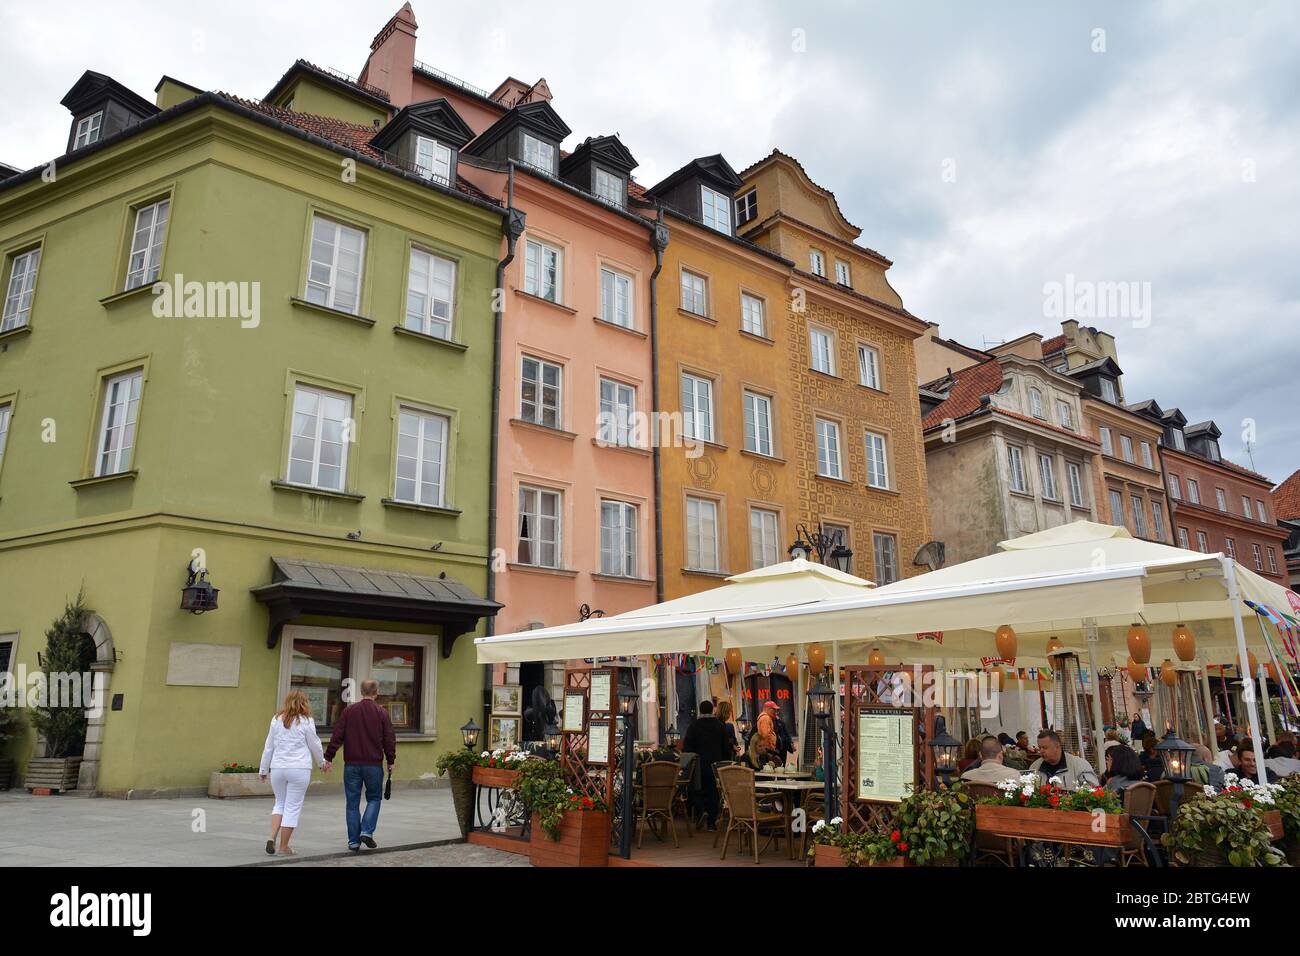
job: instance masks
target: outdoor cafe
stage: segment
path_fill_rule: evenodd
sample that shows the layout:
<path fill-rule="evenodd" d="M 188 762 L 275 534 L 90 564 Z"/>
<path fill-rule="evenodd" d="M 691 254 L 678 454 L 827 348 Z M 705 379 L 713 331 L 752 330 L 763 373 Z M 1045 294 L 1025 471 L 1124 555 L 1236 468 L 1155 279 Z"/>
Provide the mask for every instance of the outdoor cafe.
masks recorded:
<path fill-rule="evenodd" d="M 1300 778 L 1266 771 L 1266 746 L 1290 735 L 1297 722 L 1296 684 L 1300 597 L 1221 555 L 1203 554 L 1133 538 L 1123 528 L 1079 522 L 1002 543 L 999 553 L 879 587 L 832 567 L 799 559 L 735 576 L 718 588 L 613 617 L 476 639 L 479 663 L 567 660 L 563 694 L 540 755 L 483 753 L 473 720 L 461 729 L 475 766 L 462 798 L 470 840 L 532 855 L 535 863 L 555 865 L 815 865 L 819 866 L 1283 864 L 1296 850 Z M 684 732 L 671 725 L 654 742 L 638 736 L 638 703 L 655 689 L 638 662 L 665 659 L 705 670 L 711 691 Z M 1158 737 L 1141 755 L 1159 775 L 1116 788 L 1117 746 L 1138 749 L 1132 713 Z M 1224 719 L 1233 720 L 1240 752 L 1206 784 Z"/>

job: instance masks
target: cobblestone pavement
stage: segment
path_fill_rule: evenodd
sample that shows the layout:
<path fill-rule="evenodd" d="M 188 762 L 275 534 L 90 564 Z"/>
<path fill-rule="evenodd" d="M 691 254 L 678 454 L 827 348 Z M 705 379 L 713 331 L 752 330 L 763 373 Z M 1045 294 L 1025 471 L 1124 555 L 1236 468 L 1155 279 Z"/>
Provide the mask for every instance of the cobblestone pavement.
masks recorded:
<path fill-rule="evenodd" d="M 494 867 L 498 866 L 525 867 L 530 865 L 526 856 L 505 852 L 472 844 L 453 844 L 443 846 L 386 852 L 363 853 L 339 858 L 313 859 L 279 865 L 289 867 Z"/>

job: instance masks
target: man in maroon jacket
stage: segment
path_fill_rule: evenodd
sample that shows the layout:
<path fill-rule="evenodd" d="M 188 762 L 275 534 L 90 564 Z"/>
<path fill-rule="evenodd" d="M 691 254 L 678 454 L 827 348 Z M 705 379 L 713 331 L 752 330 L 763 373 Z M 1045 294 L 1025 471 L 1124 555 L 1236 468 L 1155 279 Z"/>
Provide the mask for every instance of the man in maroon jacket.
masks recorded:
<path fill-rule="evenodd" d="M 362 699 L 344 708 L 337 721 L 324 755 L 327 769 L 337 751 L 342 747 L 344 754 L 344 781 L 349 849 L 358 853 L 362 844 L 373 850 L 377 845 L 373 837 L 381 808 L 384 778 L 383 763 L 385 758 L 390 775 L 395 765 L 395 733 L 387 710 L 377 704 L 378 682 L 372 678 L 361 682 Z M 363 815 L 360 811 L 360 798 L 364 786 L 367 804 Z"/>

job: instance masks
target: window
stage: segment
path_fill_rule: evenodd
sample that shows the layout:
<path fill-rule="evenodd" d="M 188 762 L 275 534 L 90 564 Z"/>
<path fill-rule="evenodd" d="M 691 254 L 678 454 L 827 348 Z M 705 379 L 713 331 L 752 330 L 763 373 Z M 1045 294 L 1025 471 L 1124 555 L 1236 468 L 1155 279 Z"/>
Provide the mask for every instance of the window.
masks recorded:
<path fill-rule="evenodd" d="M 1103 377 L 1100 380 L 1101 394 L 1103 399 L 1111 403 L 1117 403 L 1118 399 L 1116 385 L 1113 379 Z"/>
<path fill-rule="evenodd" d="M 838 479 L 842 477 L 839 444 L 839 425 L 835 422 L 817 417 L 815 424 L 818 470 L 820 476 Z"/>
<path fill-rule="evenodd" d="M 1177 534 L 1179 546 L 1185 550 L 1190 550 L 1190 546 L 1187 527 L 1178 527 Z"/>
<path fill-rule="evenodd" d="M 823 523 L 823 530 L 832 542 L 831 548 L 841 545 L 847 549 L 851 550 L 850 529 L 844 525 L 829 523 Z M 853 574 L 853 560 L 850 556 L 847 572 Z"/>
<path fill-rule="evenodd" d="M 1144 538 L 1148 536 L 1145 505 L 1141 496 L 1137 495 L 1131 495 L 1131 504 L 1133 512 L 1135 533 L 1140 537 Z"/>
<path fill-rule="evenodd" d="M 870 487 L 880 489 L 889 489 L 890 481 L 888 462 L 887 443 L 885 436 L 877 433 L 867 432 L 865 436 L 865 445 L 867 469 L 867 483 Z"/>
<path fill-rule="evenodd" d="M 73 147 L 74 151 L 99 141 L 102 127 L 103 111 L 101 110 L 81 119 L 77 123 Z"/>
<path fill-rule="evenodd" d="M 1243 513 L 1246 518 L 1253 518 L 1253 511 L 1250 498 L 1243 494 L 1241 498 Z"/>
<path fill-rule="evenodd" d="M 709 442 L 714 441 L 713 403 L 712 398 L 712 382 L 706 378 L 684 373 L 681 377 L 681 391 L 683 422 L 683 437 Z"/>
<path fill-rule="evenodd" d="M 1121 452 L 1124 460 L 1131 463 L 1135 461 L 1133 443 L 1131 437 L 1127 435 L 1121 435 Z"/>
<path fill-rule="evenodd" d="M 435 507 L 443 507 L 445 503 L 445 485 L 449 423 L 446 417 L 403 406 L 399 411 L 394 500 Z"/>
<path fill-rule="evenodd" d="M 1268 565 L 1269 572 L 1274 574 L 1278 573 L 1278 567 L 1275 549 L 1271 547 L 1267 549 Z"/>
<path fill-rule="evenodd" d="M 732 231 L 731 222 L 731 211 L 732 201 L 730 197 L 702 185 L 701 194 L 702 221 L 704 225 L 729 235 Z"/>
<path fill-rule="evenodd" d="M 293 420 L 289 454 L 287 479 L 290 483 L 329 490 L 342 491 L 346 483 L 349 436 L 353 400 L 351 395 L 299 384 L 295 388 Z"/>
<path fill-rule="evenodd" d="M 1217 462 L 1221 460 L 1220 449 L 1217 441 L 1211 440 L 1206 442 L 1207 457 L 1212 461 Z"/>
<path fill-rule="evenodd" d="M 812 360 L 812 369 L 830 375 L 835 375 L 834 350 L 834 337 L 831 332 L 813 327 L 810 331 L 810 345 Z"/>
<path fill-rule="evenodd" d="M 1014 492 L 1028 493 L 1028 484 L 1023 459 L 1023 450 L 1018 446 L 1008 445 L 1009 476 L 1011 488 Z"/>
<path fill-rule="evenodd" d="M 1029 398 L 1030 411 L 1033 416 L 1041 419 L 1045 417 L 1044 412 L 1043 400 L 1041 391 L 1035 387 L 1031 387 L 1028 392 Z"/>
<path fill-rule="evenodd" d="M 1169 481 L 1169 489 L 1171 497 L 1177 500 L 1182 500 L 1182 495 L 1181 482 L 1179 476 L 1171 473 L 1168 477 Z"/>
<path fill-rule="evenodd" d="M 824 254 L 816 250 L 810 250 L 810 271 L 817 276 L 825 277 L 826 273 Z"/>
<path fill-rule="evenodd" d="M 600 570 L 602 574 L 626 577 L 637 577 L 637 552 L 638 510 L 636 506 L 625 502 L 610 500 L 601 500 Z"/>
<path fill-rule="evenodd" d="M 897 544 L 895 535 L 877 532 L 873 532 L 873 547 L 875 563 L 875 582 L 879 587 L 898 581 L 897 552 Z"/>
<path fill-rule="evenodd" d="M 426 179 L 432 179 L 445 184 L 451 184 L 452 149 L 428 137 L 418 136 L 416 143 L 416 168 L 418 173 Z"/>
<path fill-rule="evenodd" d="M 1154 469 L 1154 459 L 1152 446 L 1150 442 L 1144 441 L 1141 444 L 1142 464 L 1149 469 Z"/>
<path fill-rule="evenodd" d="M 525 292 L 552 302 L 560 303 L 561 299 L 560 292 L 562 280 L 562 255 L 561 250 L 530 238 L 526 243 L 525 258 Z"/>
<path fill-rule="evenodd" d="M 524 355 L 521 364 L 521 395 L 520 418 L 524 421 L 556 429 L 562 429 L 562 402 L 563 366 L 538 358 Z"/>
<path fill-rule="evenodd" d="M 1112 435 L 1111 430 L 1107 427 L 1100 427 L 1100 434 L 1102 449 L 1104 454 L 1113 456 L 1114 450 Z"/>
<path fill-rule="evenodd" d="M 1072 406 L 1066 401 L 1062 400 L 1058 400 L 1058 415 L 1060 423 L 1062 427 L 1070 430 L 1074 429 Z"/>
<path fill-rule="evenodd" d="M 1163 543 L 1166 539 L 1165 531 L 1163 521 L 1163 510 L 1160 502 L 1156 501 L 1152 501 L 1151 506 L 1153 531 L 1155 540 Z"/>
<path fill-rule="evenodd" d="M 17 640 L 17 634 L 11 633 L 0 635 L 0 673 L 10 673 L 16 670 L 14 658 Z"/>
<path fill-rule="evenodd" d="M 1196 479 L 1188 479 L 1187 483 L 1189 500 L 1193 504 L 1200 504 L 1199 485 Z"/>
<path fill-rule="evenodd" d="M 548 174 L 554 174 L 555 164 L 555 147 L 550 143 L 541 140 L 525 132 L 523 136 L 523 159 L 525 163 Z"/>
<path fill-rule="evenodd" d="M 313 219 L 312 237 L 305 298 L 309 302 L 355 314 L 359 310 L 365 240 L 363 231 L 318 216 Z"/>
<path fill-rule="evenodd" d="M 1186 446 L 1184 432 L 1180 429 L 1171 429 L 1172 443 L 1177 450 L 1185 450 Z"/>
<path fill-rule="evenodd" d="M 1071 462 L 1066 464 L 1070 496 L 1070 501 L 1072 506 L 1081 508 L 1085 506 L 1083 492 L 1080 466 L 1076 463 Z"/>
<path fill-rule="evenodd" d="M 1252 552 L 1254 567 L 1256 571 L 1263 571 L 1263 564 L 1261 548 L 1258 544 L 1252 544 Z M 1198 532 L 1198 540 L 1202 537 Z"/>
<path fill-rule="evenodd" d="M 1057 485 L 1054 472 L 1054 460 L 1051 455 L 1039 454 L 1040 484 L 1043 497 L 1052 500 L 1060 500 L 1060 495 Z"/>
<path fill-rule="evenodd" d="M 443 339 L 451 339 L 456 266 L 452 261 L 413 247 L 410 258 L 405 325 L 407 329 Z"/>
<path fill-rule="evenodd" d="M 608 268 L 601 268 L 601 298 L 602 320 L 626 328 L 633 328 L 633 302 L 632 279 L 627 275 Z"/>
<path fill-rule="evenodd" d="M 1237 554 L 1236 550 L 1235 539 L 1231 537 L 1225 537 L 1225 550 L 1229 557 L 1236 559 Z"/>
<path fill-rule="evenodd" d="M 850 268 L 849 263 L 842 260 L 837 259 L 835 264 L 836 266 L 836 280 L 838 284 L 848 287 L 852 287 Z"/>
<path fill-rule="evenodd" d="M 11 404 L 0 405 L 0 464 L 2 464 L 4 456 L 8 432 L 12 414 L 12 408 Z M 0 672 L 3 672 L 4 668 L 0 668 Z"/>
<path fill-rule="evenodd" d="M 1261 500 L 1257 499 L 1256 502 L 1257 517 L 1260 522 L 1267 523 L 1267 514 L 1264 502 Z"/>
<path fill-rule="evenodd" d="M 624 204 L 624 183 L 623 178 L 600 167 L 595 167 L 594 174 L 594 194 L 599 198 L 621 208 Z"/>
<path fill-rule="evenodd" d="M 170 200 L 161 200 L 136 210 L 125 288 L 129 290 L 155 282 L 160 274 L 162 248 L 166 234 L 170 208 Z"/>
<path fill-rule="evenodd" d="M 1109 496 L 1112 524 L 1118 526 L 1126 526 L 1122 495 L 1118 490 L 1110 489 Z"/>
<path fill-rule="evenodd" d="M 877 390 L 881 389 L 879 353 L 875 348 L 861 344 L 857 347 L 860 379 L 861 385 Z"/>
<path fill-rule="evenodd" d="M 719 547 L 717 513 L 717 503 L 711 500 L 692 497 L 687 497 L 686 505 L 687 566 L 694 570 L 719 571 Z"/>
<path fill-rule="evenodd" d="M 533 566 L 555 568 L 560 567 L 561 525 L 561 496 L 559 492 L 540 488 L 521 486 L 519 492 L 519 523 L 517 557 L 518 563 Z"/>
<path fill-rule="evenodd" d="M 343 686 L 350 676 L 351 644 L 344 642 L 293 639 L 289 689 L 303 691 L 312 703 L 313 714 L 322 729 L 332 726 L 347 703 L 343 694 Z"/>
<path fill-rule="evenodd" d="M 423 669 L 423 648 L 409 645 L 376 645 L 372 645 L 371 677 L 378 681 L 380 692 L 375 701 L 389 713 L 395 731 L 418 731 L 421 727 L 421 680 Z"/>
<path fill-rule="evenodd" d="M 1216 488 L 1216 502 L 1220 511 L 1226 513 L 1228 510 L 1226 494 L 1225 490 L 1222 488 Z"/>
<path fill-rule="evenodd" d="M 780 561 L 781 544 L 779 533 L 779 518 L 776 512 L 764 509 L 750 508 L 751 565 L 755 569 L 773 565 Z"/>
<path fill-rule="evenodd" d="M 741 296 L 742 314 L 742 330 L 754 335 L 766 337 L 765 308 L 763 299 L 743 292 Z"/>
<path fill-rule="evenodd" d="M 29 323 L 31 307 L 41 254 L 41 248 L 37 247 L 18 254 L 12 257 L 8 285 L 4 300 L 2 318 L 0 318 L 0 333 L 25 326 Z"/>
<path fill-rule="evenodd" d="M 736 198 L 736 222 L 738 226 L 746 223 L 756 218 L 757 214 L 757 193 L 755 188 Z"/>
<path fill-rule="evenodd" d="M 1197 531 L 1196 534 L 1197 544 L 1198 550 L 1204 553 L 1208 553 L 1209 549 L 1207 535 L 1201 531 Z"/>
<path fill-rule="evenodd" d="M 708 316 L 707 280 L 702 276 L 683 270 L 681 274 L 681 308 L 685 311 L 700 316 Z"/>
<path fill-rule="evenodd" d="M 744 434 L 745 450 L 768 456 L 773 456 L 772 403 L 770 398 L 747 390 L 743 394 Z"/>
<path fill-rule="evenodd" d="M 142 385 L 142 370 L 138 369 L 109 378 L 105 383 L 101 412 L 99 437 L 94 471 L 95 477 L 130 471 L 138 414 L 138 409 Z"/>
<path fill-rule="evenodd" d="M 601 378 L 599 384 L 599 407 L 598 440 L 601 444 L 623 447 L 633 446 L 634 420 L 636 405 L 636 388 L 621 382 Z"/>

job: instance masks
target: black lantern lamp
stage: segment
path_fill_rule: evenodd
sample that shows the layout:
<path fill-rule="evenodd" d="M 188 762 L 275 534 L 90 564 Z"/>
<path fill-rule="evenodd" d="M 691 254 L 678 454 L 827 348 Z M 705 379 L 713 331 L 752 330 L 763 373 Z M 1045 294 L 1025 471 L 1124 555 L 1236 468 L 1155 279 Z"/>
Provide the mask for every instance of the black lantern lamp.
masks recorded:
<path fill-rule="evenodd" d="M 848 574 L 854 552 L 846 546 L 840 544 L 835 547 L 831 554 L 831 558 L 836 568 L 842 572 Z"/>
<path fill-rule="evenodd" d="M 634 791 L 636 760 L 635 744 L 637 737 L 636 729 L 638 694 L 633 688 L 620 686 L 617 692 L 619 719 L 624 725 L 622 756 L 622 820 L 620 830 L 620 855 L 625 859 L 630 858 L 632 836 L 637 827 L 631 822 L 635 819 L 634 805 Z"/>
<path fill-rule="evenodd" d="M 789 547 L 788 552 L 792 560 L 809 560 L 813 553 L 813 545 L 807 541 L 801 530 L 797 535 L 796 541 Z"/>
<path fill-rule="evenodd" d="M 814 716 L 819 719 L 828 719 L 832 713 L 834 697 L 834 691 L 830 688 L 825 674 L 821 674 L 818 679 L 816 687 L 808 692 L 808 696 L 811 702 Z"/>
<path fill-rule="evenodd" d="M 625 717 L 634 713 L 638 699 L 638 694 L 633 688 L 621 687 L 617 693 L 619 713 Z"/>
<path fill-rule="evenodd" d="M 1183 786 L 1190 778 L 1191 759 L 1195 751 L 1195 746 L 1181 739 L 1171 727 L 1167 727 L 1167 732 L 1155 749 L 1162 761 L 1165 776 L 1173 785 L 1170 804 L 1170 820 L 1176 816 L 1178 805 L 1183 793 Z"/>
<path fill-rule="evenodd" d="M 747 738 L 750 730 L 750 722 L 748 718 L 742 714 L 735 721 L 737 729 L 742 738 Z"/>
<path fill-rule="evenodd" d="M 831 687 L 825 672 L 818 677 L 816 686 L 808 694 L 814 716 L 821 725 L 822 741 L 823 799 L 827 821 L 833 816 L 837 805 L 835 790 L 837 772 L 836 768 L 835 737 L 832 721 L 835 692 Z"/>
<path fill-rule="evenodd" d="M 554 757 L 558 757 L 560 753 L 562 742 L 562 732 L 559 726 L 553 723 L 545 729 L 545 747 Z"/>
<path fill-rule="evenodd" d="M 477 750 L 482 730 L 471 717 L 470 721 L 463 725 L 460 729 L 464 746 L 467 750 L 472 751 Z"/>
<path fill-rule="evenodd" d="M 957 740 L 947 733 L 946 726 L 938 728 L 938 732 L 930 742 L 933 753 L 936 776 L 942 779 L 943 787 L 951 786 L 951 780 L 958 768 L 959 757 L 962 746 L 961 742 Z"/>
<path fill-rule="evenodd" d="M 180 609 L 199 614 L 218 608 L 218 590 L 207 581 L 208 572 L 206 568 L 198 566 L 197 560 L 190 562 L 187 568 L 187 583 L 183 589 Z"/>
<path fill-rule="evenodd" d="M 681 735 L 673 723 L 665 733 L 665 738 L 668 745 L 675 748 L 681 740 Z"/>

